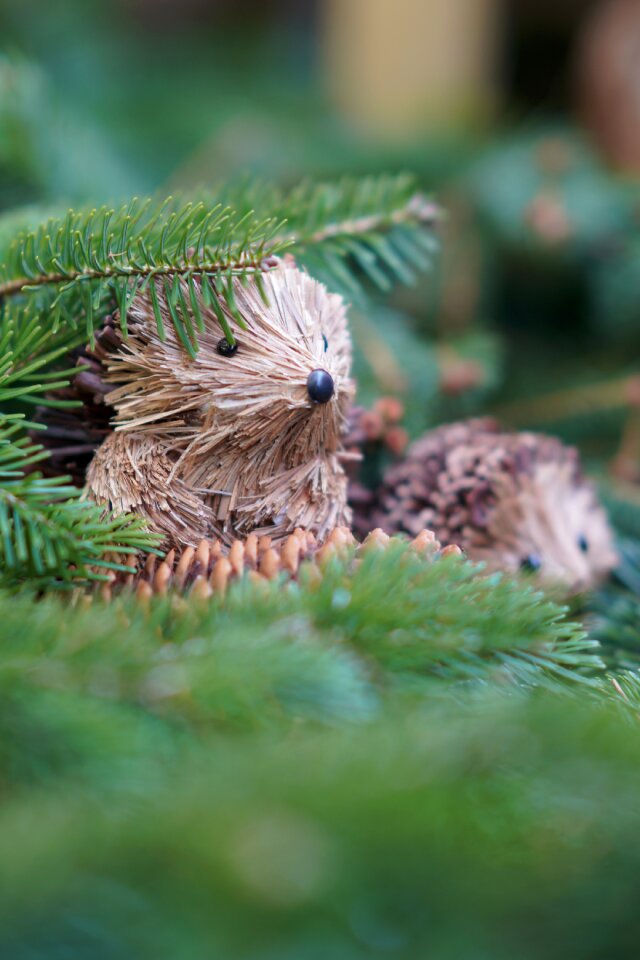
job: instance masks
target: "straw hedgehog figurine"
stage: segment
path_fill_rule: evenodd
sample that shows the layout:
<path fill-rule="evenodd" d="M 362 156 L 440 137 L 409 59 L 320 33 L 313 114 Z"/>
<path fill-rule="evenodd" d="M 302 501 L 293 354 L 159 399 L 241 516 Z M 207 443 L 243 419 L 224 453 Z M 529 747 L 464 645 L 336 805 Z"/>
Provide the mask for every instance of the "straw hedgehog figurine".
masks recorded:
<path fill-rule="evenodd" d="M 128 313 L 128 339 L 120 337 L 117 316 L 103 327 L 93 351 L 79 358 L 91 368 L 77 376 L 73 388 L 84 399 L 84 425 L 77 419 L 72 431 L 85 430 L 84 439 L 68 446 L 69 420 L 48 423 L 53 462 L 60 466 L 70 450 L 81 460 L 83 441 L 92 450 L 86 434 L 88 418 L 102 440 L 86 471 L 86 494 L 116 512 L 142 514 L 170 545 L 197 544 L 204 537 L 219 537 L 225 544 L 252 531 L 281 540 L 299 526 L 312 531 L 322 540 L 328 531 L 351 520 L 346 500 L 346 477 L 341 463 L 343 434 L 354 389 L 350 376 L 351 351 L 344 301 L 293 264 L 279 262 L 263 276 L 267 306 L 254 283 L 234 285 L 235 301 L 247 328 L 238 332 L 233 348 L 223 336 L 214 312 L 201 303 L 205 329 L 198 335 L 199 351 L 192 359 L 177 338 L 161 282 L 156 289 L 167 339 L 160 339 L 149 292 L 135 299 Z M 222 301 L 230 327 L 235 322 Z"/>
<path fill-rule="evenodd" d="M 405 457 L 387 470 L 380 488 L 366 501 L 354 499 L 355 526 L 359 534 L 378 526 L 390 534 L 403 531 L 412 535 L 427 526 L 443 544 L 457 543 L 473 561 L 483 561 L 490 570 L 534 571 L 543 582 L 562 584 L 571 594 L 590 588 L 607 575 L 616 563 L 612 536 L 607 520 L 593 489 L 582 474 L 577 451 L 562 444 L 558 439 L 534 433 L 503 433 L 492 420 L 474 420 L 446 425 L 427 433 L 410 447 Z"/>

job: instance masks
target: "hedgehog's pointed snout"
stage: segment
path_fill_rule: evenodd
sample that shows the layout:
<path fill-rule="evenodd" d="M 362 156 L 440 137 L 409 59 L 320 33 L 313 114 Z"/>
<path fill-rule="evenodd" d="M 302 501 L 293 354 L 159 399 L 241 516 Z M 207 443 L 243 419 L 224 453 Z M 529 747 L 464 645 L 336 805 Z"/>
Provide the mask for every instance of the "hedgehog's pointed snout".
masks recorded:
<path fill-rule="evenodd" d="M 320 404 L 324 404 L 330 401 L 335 392 L 335 386 L 333 378 L 327 370 L 319 368 L 312 371 L 307 378 L 306 387 L 309 398 L 313 403 Z"/>

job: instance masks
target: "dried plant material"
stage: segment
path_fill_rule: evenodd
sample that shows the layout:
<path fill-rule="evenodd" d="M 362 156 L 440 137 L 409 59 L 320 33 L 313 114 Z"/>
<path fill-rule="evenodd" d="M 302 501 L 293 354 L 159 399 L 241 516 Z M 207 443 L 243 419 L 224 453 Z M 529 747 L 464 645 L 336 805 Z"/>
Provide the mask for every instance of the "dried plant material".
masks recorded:
<path fill-rule="evenodd" d="M 353 406 L 349 412 L 348 432 L 345 441 L 345 447 L 357 450 L 369 444 L 378 444 L 395 451 L 400 443 L 402 448 L 398 452 L 402 452 L 407 443 L 406 432 L 399 425 L 404 413 L 403 403 L 392 396 L 384 396 L 375 401 L 371 409 L 358 406 Z M 404 438 L 403 444 L 400 438 Z"/>
<path fill-rule="evenodd" d="M 69 366 L 75 365 L 80 369 L 67 386 L 50 391 L 46 397 L 55 404 L 38 406 L 36 410 L 36 421 L 47 429 L 34 429 L 31 434 L 33 440 L 40 443 L 48 450 L 49 456 L 39 467 L 45 474 L 54 476 L 69 475 L 78 487 L 84 486 L 87 469 L 97 449 L 112 432 L 111 419 L 115 411 L 105 402 L 105 398 L 112 388 L 105 380 L 105 370 L 101 361 L 106 357 L 108 349 L 118 348 L 122 338 L 113 325 L 113 317 L 106 317 L 103 329 L 97 334 L 94 349 L 76 348 L 69 354 Z"/>
<path fill-rule="evenodd" d="M 473 561 L 483 561 L 489 569 L 514 572 L 522 569 L 534 572 L 545 582 L 563 584 L 570 593 L 590 588 L 608 574 L 616 562 L 612 536 L 605 513 L 582 473 L 576 449 L 563 445 L 558 439 L 531 433 L 502 433 L 491 420 L 474 420 L 447 425 L 428 433 L 411 446 L 405 458 L 386 471 L 381 488 L 371 496 L 354 500 L 355 528 L 360 533 L 377 526 L 391 534 L 404 531 L 415 536 L 424 527 L 431 527 L 442 544 L 458 544 Z"/>
<path fill-rule="evenodd" d="M 221 540 L 202 540 L 195 549 L 189 546 L 177 551 L 173 550 L 161 560 L 150 554 L 135 574 L 111 571 L 110 581 L 100 587 L 100 595 L 106 600 L 122 590 L 134 591 L 143 602 L 155 595 L 165 595 L 171 592 L 185 593 L 203 600 L 215 595 L 223 597 L 232 582 L 246 574 L 257 584 L 281 577 L 285 580 L 297 580 L 304 566 L 307 578 L 321 578 L 324 566 L 334 558 L 352 558 L 353 562 L 372 550 L 384 550 L 401 540 L 426 561 L 452 554 L 461 555 L 462 551 L 452 546 L 442 549 L 431 530 L 423 530 L 412 540 L 389 536 L 381 530 L 372 530 L 361 544 L 357 542 L 349 527 L 341 526 L 331 529 L 322 545 L 313 533 L 299 528 L 275 545 L 268 537 L 259 538 L 253 533 L 243 540 L 236 539 L 226 546 Z M 124 558 L 112 557 L 118 563 Z"/>
<path fill-rule="evenodd" d="M 87 493 L 117 512 L 132 510 L 142 515 L 172 543 L 196 545 L 202 538 L 217 537 L 227 544 L 252 531 L 282 540 L 297 526 L 312 530 L 322 539 L 332 527 L 349 521 L 345 475 L 341 461 L 348 411 L 354 390 L 350 376 L 351 348 L 343 299 L 293 265 L 281 264 L 263 275 L 267 306 L 254 282 L 234 281 L 234 301 L 247 330 L 240 329 L 222 298 L 219 303 L 238 343 L 236 350 L 226 350 L 216 313 L 202 302 L 197 303 L 203 329 L 198 332 L 199 350 L 193 359 L 177 337 L 170 304 L 162 281 L 134 301 L 128 313 L 129 338 L 110 349 L 99 346 L 110 389 L 104 401 L 115 409 L 114 431 L 103 443 L 87 471 Z M 153 298 L 164 322 L 164 340 L 158 333 Z M 189 300 L 185 284 L 176 296 Z"/>
<path fill-rule="evenodd" d="M 180 478 L 172 475 L 174 464 L 168 452 L 159 449 L 152 436 L 133 437 L 123 433 L 112 433 L 98 450 L 90 467 L 89 480 L 92 497 L 116 513 L 139 513 L 151 518 L 155 529 L 171 530 L 174 540 L 180 543 L 191 543 L 207 535 L 215 522 L 213 514 L 201 497 Z"/>

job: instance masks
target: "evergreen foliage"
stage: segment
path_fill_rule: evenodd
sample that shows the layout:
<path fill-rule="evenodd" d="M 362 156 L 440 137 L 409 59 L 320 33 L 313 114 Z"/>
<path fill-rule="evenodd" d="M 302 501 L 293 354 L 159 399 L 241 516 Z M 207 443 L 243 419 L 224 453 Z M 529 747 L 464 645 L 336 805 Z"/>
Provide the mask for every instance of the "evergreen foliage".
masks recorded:
<path fill-rule="evenodd" d="M 104 674 L 105 696 L 116 710 L 137 708 L 175 722 L 186 731 L 244 730 L 306 717 L 328 722 L 369 716 L 390 692 L 420 699 L 444 690 L 447 696 L 460 697 L 490 682 L 506 689 L 585 687 L 597 691 L 602 665 L 597 645 L 578 625 L 566 619 L 564 610 L 534 591 L 504 579 L 480 577 L 471 565 L 454 557 L 430 563 L 402 544 L 366 554 L 354 570 L 350 557 L 327 564 L 318 583 L 315 568 L 302 568 L 300 583 L 266 582 L 258 587 L 247 578 L 236 583 L 225 598 L 201 602 L 187 595 L 157 599 L 147 610 L 133 596 L 105 605 L 80 603 L 64 617 L 65 602 L 51 597 L 32 608 L 28 597 L 1 598 L 5 692 L 28 705 L 63 688 L 78 698 L 102 696 L 93 686 L 93 668 Z M 16 740 L 11 748 L 18 764 L 23 747 Z M 35 673 L 26 666 L 38 659 Z"/>
<path fill-rule="evenodd" d="M 0 817 L 2 954 L 12 957 L 177 957 L 273 958 L 374 957 L 385 951 L 399 957 L 481 955 L 494 958 L 587 957 L 598 951 L 631 957 L 636 931 L 634 900 L 640 856 L 638 841 L 638 729 L 615 706 L 577 701 L 555 693 L 534 698 L 502 697 L 486 690 L 475 702 L 432 702 L 399 711 L 392 704 L 368 722 L 334 724 L 321 731 L 298 724 L 283 737 L 268 729 L 249 737 L 220 738 L 203 735 L 186 742 L 181 727 L 147 719 L 135 710 L 114 717 L 109 699 L 110 675 L 95 668 L 93 686 L 99 695 L 69 738 L 77 704 L 67 690 L 42 701 L 27 718 L 14 711 L 13 729 L 31 750 L 18 773 L 29 776 L 28 759 L 42 772 L 44 757 L 67 770 L 65 779 L 47 777 L 42 786 L 10 790 Z M 180 699 L 175 683 L 164 699 Z"/>
<path fill-rule="evenodd" d="M 354 287 L 343 259 L 352 258 L 365 275 L 384 290 L 396 279 L 411 281 L 414 276 L 409 263 L 422 268 L 429 263 L 424 251 L 433 252 L 432 228 L 437 209 L 417 194 L 410 178 L 380 178 L 334 185 L 301 187 L 284 196 L 253 188 L 262 209 L 246 209 L 253 192 L 249 185 L 230 207 L 215 200 L 183 201 L 169 198 L 163 202 L 136 199 L 116 210 L 106 207 L 84 211 L 69 211 L 65 218 L 52 218 L 36 230 L 19 235 L 10 247 L 0 271 L 0 297 L 8 301 L 18 297 L 22 309 L 47 316 L 51 328 L 82 323 L 88 341 L 101 321 L 105 303 L 115 302 L 119 308 L 123 332 L 127 332 L 127 309 L 133 298 L 149 287 L 153 297 L 156 279 L 164 283 L 172 311 L 172 321 L 187 351 L 196 355 L 200 297 L 217 312 L 224 334 L 234 340 L 218 304 L 223 298 L 239 325 L 243 323 L 235 307 L 234 280 L 260 282 L 261 274 L 272 266 L 272 257 L 288 251 L 321 266 L 325 274 Z M 158 310 L 155 318 L 162 335 L 162 321 Z M 187 283 L 188 296 L 183 295 L 181 280 Z"/>
<path fill-rule="evenodd" d="M 638 628 L 640 621 L 640 546 L 637 541 L 626 538 L 620 538 L 618 545 L 620 564 L 614 575 L 613 582 L 607 585 L 591 601 L 591 634 L 601 643 L 603 655 L 609 664 L 619 670 L 631 669 L 636 671 L 640 663 L 640 632 Z"/>
<path fill-rule="evenodd" d="M 38 586 L 65 586 L 102 578 L 106 569 L 130 569 L 105 559 L 105 555 L 116 548 L 127 555 L 153 549 L 159 539 L 147 530 L 141 520 L 129 517 L 105 517 L 100 507 L 81 498 L 81 491 L 66 482 L 65 478 L 49 478 L 31 471 L 32 466 L 48 455 L 39 445 L 31 444 L 21 432 L 25 422 L 19 418 L 0 418 L 0 583 L 5 586 L 16 585 L 26 581 Z"/>
<path fill-rule="evenodd" d="M 536 805 L 544 795 L 552 816 L 565 817 L 573 785 L 564 772 L 565 759 L 578 744 L 590 743 L 589 768 L 580 776 L 614 776 L 630 824 L 635 821 L 621 754 L 634 748 L 638 728 L 624 699 L 604 689 L 597 646 L 553 603 L 526 587 L 484 576 L 456 557 L 427 563 L 407 546 L 369 551 L 355 570 L 349 558 L 328 562 L 322 579 L 303 573 L 298 584 L 237 582 L 223 601 L 170 596 L 143 607 L 131 597 L 108 603 L 0 595 L 0 780 L 5 798 L 0 816 L 0 871 L 8 888 L 0 909 L 0 952 L 9 956 L 206 956 L 212 951 L 226 957 L 366 955 L 393 940 L 399 956 L 413 956 L 436 936 L 448 937 L 459 910 L 471 911 L 471 874 L 494 862 L 494 910 L 473 909 L 478 935 L 492 936 L 499 921 L 500 895 L 525 912 L 525 886 L 514 892 L 509 846 L 518 844 L 518 862 L 530 868 L 540 853 L 535 843 L 521 844 L 527 831 L 536 830 Z M 439 901 L 435 888 L 459 873 L 460 903 Z M 541 881 L 534 895 L 551 928 L 555 902 Z M 545 844 L 545 870 L 553 870 L 570 840 Z M 611 793 L 601 789 L 590 800 L 589 829 Z M 623 733 L 614 756 L 604 748 L 603 728 Z M 437 933 L 415 897 L 440 915 Z M 582 910 L 590 898 L 575 889 Z M 594 861 L 590 882 L 599 892 Z"/>

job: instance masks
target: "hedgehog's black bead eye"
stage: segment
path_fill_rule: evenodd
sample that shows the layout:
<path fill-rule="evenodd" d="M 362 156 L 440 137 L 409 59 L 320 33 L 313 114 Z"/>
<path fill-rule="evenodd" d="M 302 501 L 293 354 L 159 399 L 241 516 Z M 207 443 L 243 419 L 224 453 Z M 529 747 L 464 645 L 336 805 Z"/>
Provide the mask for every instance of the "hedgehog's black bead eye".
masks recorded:
<path fill-rule="evenodd" d="M 237 352 L 238 348 L 237 342 L 232 344 L 225 338 L 221 338 L 217 344 L 217 352 L 221 355 L 227 357 L 231 357 Z"/>
<path fill-rule="evenodd" d="M 520 565 L 521 570 L 527 572 L 535 572 L 539 570 L 541 566 L 541 561 L 537 554 L 532 553 L 523 558 Z"/>
<path fill-rule="evenodd" d="M 328 402 L 333 396 L 335 389 L 333 378 L 326 370 L 319 368 L 311 372 L 308 377 L 306 385 L 309 398 L 314 403 L 323 404 Z"/>
<path fill-rule="evenodd" d="M 589 550 L 589 544 L 587 539 L 584 535 L 580 535 L 577 541 L 577 544 L 580 550 L 585 553 Z"/>

